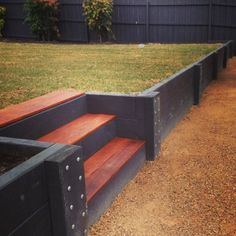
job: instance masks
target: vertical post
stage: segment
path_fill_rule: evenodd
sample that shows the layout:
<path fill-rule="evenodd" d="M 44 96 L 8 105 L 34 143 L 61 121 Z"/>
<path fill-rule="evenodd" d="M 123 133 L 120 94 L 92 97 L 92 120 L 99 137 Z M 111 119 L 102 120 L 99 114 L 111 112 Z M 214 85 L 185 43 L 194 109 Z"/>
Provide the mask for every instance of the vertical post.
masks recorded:
<path fill-rule="evenodd" d="M 194 105 L 198 105 L 200 101 L 201 91 L 201 86 L 202 70 L 202 64 L 197 64 L 195 65 L 194 80 L 194 89 L 193 87 L 194 95 Z"/>
<path fill-rule="evenodd" d="M 144 101 L 144 128 L 145 132 L 146 148 L 146 152 L 147 160 L 151 161 L 152 160 L 156 160 L 154 159 L 158 156 L 160 149 L 161 141 L 160 120 L 160 96 L 159 92 L 152 92 L 142 97 L 138 97 L 143 99 Z"/>
<path fill-rule="evenodd" d="M 223 64 L 223 68 L 226 68 L 227 67 L 228 53 L 228 47 L 226 46 L 224 46 L 224 51 Z"/>
<path fill-rule="evenodd" d="M 208 42 L 210 42 L 212 38 L 212 0 L 209 0 L 208 16 Z"/>
<path fill-rule="evenodd" d="M 150 42 L 149 41 L 149 0 L 146 0 L 146 43 Z"/>
<path fill-rule="evenodd" d="M 77 146 L 66 146 L 64 145 L 61 150 L 56 153 L 46 160 L 45 163 L 47 179 L 52 225 L 53 236 L 76 236 L 87 235 L 87 214 L 86 195 L 85 188 L 84 171 L 82 153 L 82 149 Z"/>
<path fill-rule="evenodd" d="M 218 72 L 218 54 L 216 51 L 213 55 L 213 69 L 212 76 L 213 80 L 217 80 Z"/>

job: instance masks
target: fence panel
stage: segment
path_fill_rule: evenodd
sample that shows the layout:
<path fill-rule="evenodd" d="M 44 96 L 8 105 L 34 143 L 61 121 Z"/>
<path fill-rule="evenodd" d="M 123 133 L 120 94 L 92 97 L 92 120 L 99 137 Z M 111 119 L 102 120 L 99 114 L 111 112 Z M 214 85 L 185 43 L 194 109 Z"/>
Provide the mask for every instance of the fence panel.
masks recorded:
<path fill-rule="evenodd" d="M 135 42 L 149 42 L 178 43 L 192 42 L 193 43 L 206 42 L 214 40 L 223 40 L 236 39 L 236 4 L 235 0 L 114 0 L 113 25 L 113 30 L 116 42 L 128 43 Z M 80 42 L 97 41 L 97 36 L 92 32 L 88 32 L 87 26 L 82 11 L 82 4 L 83 0 L 59 0 L 60 6 L 60 24 L 59 24 L 61 35 L 60 40 L 65 41 Z M 7 7 L 6 24 L 4 33 L 6 37 L 13 38 L 22 38 L 31 39 L 36 37 L 31 34 L 28 26 L 24 22 L 24 16 L 23 7 L 25 0 L 0 0 L 0 4 Z"/>

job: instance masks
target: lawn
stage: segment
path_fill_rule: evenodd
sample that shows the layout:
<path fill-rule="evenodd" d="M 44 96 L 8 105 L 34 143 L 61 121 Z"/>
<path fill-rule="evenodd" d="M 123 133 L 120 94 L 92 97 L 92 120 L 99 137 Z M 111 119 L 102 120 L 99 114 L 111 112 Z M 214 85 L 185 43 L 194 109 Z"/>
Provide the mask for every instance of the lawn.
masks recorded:
<path fill-rule="evenodd" d="M 83 45 L 61 44 L 13 43 L 0 42 L 0 109 L 10 104 L 18 103 L 60 88 L 73 88 L 83 91 L 94 91 L 128 93 L 138 93 L 148 88 L 163 79 L 169 76 L 217 48 L 219 45 L 196 44 L 182 45 L 173 45 L 150 44 L 141 49 L 136 45 L 112 45 L 107 44 L 103 45 Z"/>

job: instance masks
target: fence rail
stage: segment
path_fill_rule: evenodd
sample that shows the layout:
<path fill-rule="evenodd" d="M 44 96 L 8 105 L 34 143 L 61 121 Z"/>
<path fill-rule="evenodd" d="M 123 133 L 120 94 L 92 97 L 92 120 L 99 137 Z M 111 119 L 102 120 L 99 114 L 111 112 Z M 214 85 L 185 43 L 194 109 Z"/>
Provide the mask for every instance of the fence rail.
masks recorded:
<path fill-rule="evenodd" d="M 113 30 L 115 37 L 115 41 L 123 43 L 138 42 L 162 42 L 169 43 L 174 42 L 178 43 L 189 42 L 195 42 L 199 43 L 220 40 L 236 39 L 236 1 L 232 0 L 114 0 L 113 25 Z M 82 9 L 82 0 L 59 0 L 60 4 L 60 26 L 61 36 L 60 40 L 65 41 L 88 42 L 97 40 L 96 35 L 92 32 L 88 32 L 88 28 L 86 24 Z M 0 0 L 0 5 L 7 6 L 7 11 L 5 31 L 5 36 L 11 38 L 34 38 L 26 24 L 24 24 L 24 16 L 23 7 L 25 0 Z"/>

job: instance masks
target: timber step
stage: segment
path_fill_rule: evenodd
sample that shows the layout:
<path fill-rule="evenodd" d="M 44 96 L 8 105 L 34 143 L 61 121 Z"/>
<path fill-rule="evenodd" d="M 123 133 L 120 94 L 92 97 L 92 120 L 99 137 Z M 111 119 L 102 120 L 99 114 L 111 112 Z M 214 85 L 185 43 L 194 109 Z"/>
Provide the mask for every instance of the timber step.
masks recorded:
<path fill-rule="evenodd" d="M 107 144 L 92 156 L 84 163 L 85 173 L 85 177 L 87 197 L 88 204 L 98 192 L 118 173 L 124 165 L 125 166 L 134 156 L 134 155 L 140 151 L 140 149 L 144 147 L 145 142 L 141 140 L 135 140 L 124 138 L 114 138 Z"/>
<path fill-rule="evenodd" d="M 86 114 L 66 124 L 38 139 L 38 141 L 51 142 L 65 144 L 76 144 L 78 143 L 103 126 L 115 119 L 115 115 L 97 114 Z"/>
<path fill-rule="evenodd" d="M 47 94 L 24 102 L 19 104 L 9 106 L 5 108 L 0 110 L 0 127 L 3 127 L 9 125 L 13 123 L 41 112 L 69 101 L 84 95 L 85 94 L 74 90 L 58 90 L 60 91 L 55 91 Z"/>

